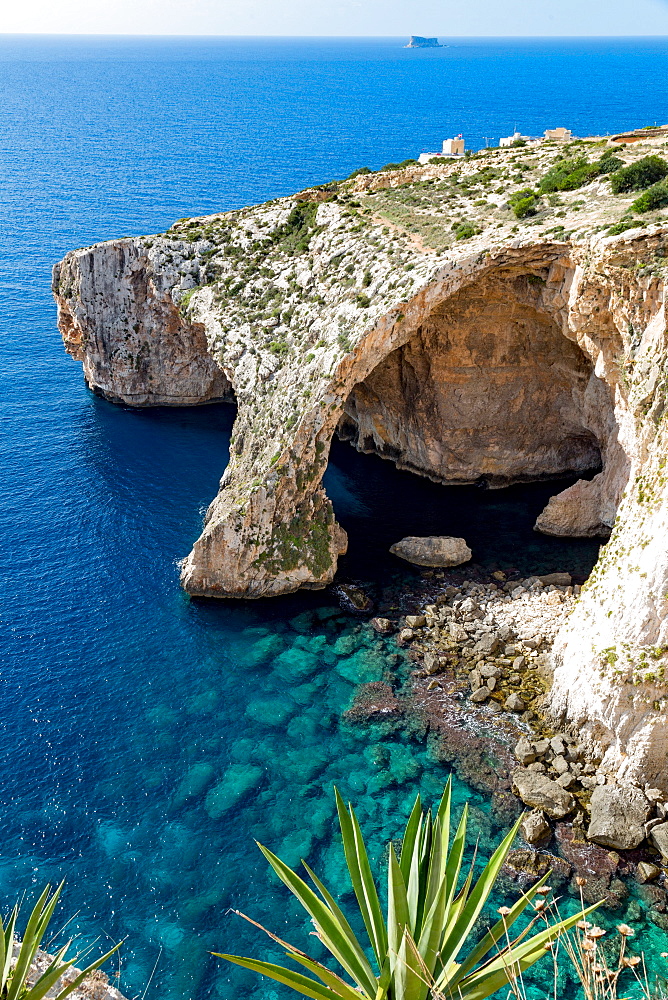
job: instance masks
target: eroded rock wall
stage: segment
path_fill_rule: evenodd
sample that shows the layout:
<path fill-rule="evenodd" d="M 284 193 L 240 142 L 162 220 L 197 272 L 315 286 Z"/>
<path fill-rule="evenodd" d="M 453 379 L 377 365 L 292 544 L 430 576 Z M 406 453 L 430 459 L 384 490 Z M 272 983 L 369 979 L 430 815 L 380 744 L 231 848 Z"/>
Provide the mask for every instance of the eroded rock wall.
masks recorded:
<path fill-rule="evenodd" d="M 346 400 L 340 430 L 341 436 L 352 440 L 360 451 L 372 451 L 392 459 L 398 466 L 442 482 L 471 482 L 483 479 L 490 487 L 598 469 L 602 460 L 595 428 L 590 427 L 591 408 L 586 405 L 587 395 L 601 393 L 588 356 L 572 341 L 566 338 L 553 316 L 543 294 L 545 278 L 500 267 L 453 295 L 424 319 L 415 335 L 401 348 L 390 354 Z"/>
<path fill-rule="evenodd" d="M 111 401 L 132 406 L 185 406 L 220 400 L 233 401 L 233 391 L 230 383 L 209 353 L 204 326 L 187 321 L 171 296 L 173 275 L 154 265 L 142 240 L 125 239 L 74 252 L 54 267 L 53 291 L 58 307 L 58 322 L 67 352 L 82 362 L 85 381 L 93 391 Z"/>
<path fill-rule="evenodd" d="M 665 471 L 668 443 L 664 416 L 668 405 L 668 338 L 666 333 L 665 290 L 662 265 L 666 252 L 665 236 L 657 234 L 638 240 L 605 241 L 605 250 L 580 268 L 570 299 L 569 322 L 571 330 L 590 355 L 598 373 L 613 393 L 616 424 L 601 482 L 603 516 L 611 522 L 611 506 L 617 511 L 612 533 L 572 615 L 557 637 L 554 649 L 555 675 L 549 703 L 555 716 L 573 722 L 595 738 L 607 752 L 602 765 L 613 781 L 643 780 L 668 792 L 668 748 L 666 651 L 668 647 L 668 477 Z"/>

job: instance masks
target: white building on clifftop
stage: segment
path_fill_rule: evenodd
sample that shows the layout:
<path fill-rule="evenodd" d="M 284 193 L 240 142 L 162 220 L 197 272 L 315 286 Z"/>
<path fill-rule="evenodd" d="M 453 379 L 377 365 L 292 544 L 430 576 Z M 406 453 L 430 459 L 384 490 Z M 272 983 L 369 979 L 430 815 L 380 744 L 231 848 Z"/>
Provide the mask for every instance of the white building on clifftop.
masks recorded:
<path fill-rule="evenodd" d="M 465 142 L 461 134 L 454 138 L 444 140 L 442 144 L 442 151 L 438 152 L 424 152 L 419 155 L 418 162 L 422 164 L 428 163 L 431 159 L 446 158 L 451 158 L 463 156 L 465 151 Z"/>

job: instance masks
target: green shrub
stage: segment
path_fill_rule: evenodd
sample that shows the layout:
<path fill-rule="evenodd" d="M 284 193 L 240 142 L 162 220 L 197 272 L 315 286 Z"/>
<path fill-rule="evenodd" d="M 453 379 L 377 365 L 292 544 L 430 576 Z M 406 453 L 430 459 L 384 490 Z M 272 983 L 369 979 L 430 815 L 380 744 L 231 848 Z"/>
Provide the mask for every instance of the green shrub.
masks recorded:
<path fill-rule="evenodd" d="M 301 971 L 264 961 L 226 954 L 216 956 L 288 986 L 300 995 L 321 1000 L 424 1000 L 433 999 L 482 1000 L 510 986 L 513 994 L 521 973 L 549 954 L 551 943 L 583 919 L 595 906 L 552 924 L 546 918 L 540 931 L 535 924 L 546 903 L 531 904 L 537 895 L 546 892 L 547 873 L 510 907 L 504 907 L 472 948 L 470 944 L 519 827 L 520 819 L 498 847 L 476 880 L 474 876 L 475 854 L 467 872 L 464 863 L 468 809 L 466 804 L 458 828 L 451 839 L 451 785 L 449 781 L 434 817 L 417 796 L 396 855 L 394 840 L 387 845 L 387 912 L 383 910 L 359 823 L 352 806 L 346 807 L 337 791 L 336 801 L 346 863 L 359 911 L 353 925 L 366 928 L 359 938 L 332 894 L 306 863 L 302 862 L 316 891 L 267 848 L 258 845 L 276 875 L 286 885 L 309 916 L 318 939 L 341 969 L 336 972 L 260 925 Z M 513 926 L 525 910 L 534 919 L 518 934 Z"/>
<path fill-rule="evenodd" d="M 364 274 L 363 281 L 362 283 L 363 287 L 369 287 L 372 282 L 372 276 L 370 271 L 366 270 Z"/>
<path fill-rule="evenodd" d="M 561 160 L 554 164 L 547 172 L 542 179 L 539 185 L 540 191 L 544 193 L 548 193 L 560 190 L 571 190 L 573 182 L 573 175 L 577 173 L 581 177 L 583 171 L 588 165 L 587 161 L 583 158 L 575 160 L 571 159 Z"/>
<path fill-rule="evenodd" d="M 347 179 L 353 179 L 358 176 L 363 175 L 369 174 L 373 172 L 370 168 L 366 167 L 362 167 L 356 169 L 349 175 Z"/>
<path fill-rule="evenodd" d="M 516 218 L 521 219 L 530 216 L 535 215 L 537 210 L 537 198 L 535 193 L 532 189 L 528 188 L 513 193 L 509 198 L 509 204 L 513 211 Z"/>
<path fill-rule="evenodd" d="M 565 159 L 557 162 L 545 175 L 539 185 L 541 192 L 548 193 L 556 191 L 576 190 L 599 176 L 610 174 L 621 166 L 623 161 L 609 153 L 605 153 L 598 161 L 591 163 L 583 156 L 577 159 Z"/>
<path fill-rule="evenodd" d="M 272 240 L 283 249 L 294 254 L 300 254 L 306 251 L 316 227 L 315 221 L 318 205 L 314 202 L 303 201 L 297 204 L 290 213 L 285 223 L 277 228 L 272 235 Z"/>
<path fill-rule="evenodd" d="M 629 229 L 636 228 L 645 224 L 641 222 L 631 219 L 624 219 L 609 227 L 607 231 L 609 235 L 618 235 Z"/>
<path fill-rule="evenodd" d="M 366 294 L 360 293 L 356 295 L 356 301 L 358 305 L 359 305 L 363 308 L 367 308 L 370 306 L 371 302 L 369 298 Z"/>
<path fill-rule="evenodd" d="M 640 214 L 666 207 L 668 204 L 668 182 L 663 181 L 653 185 L 649 188 L 639 197 L 631 205 L 632 210 Z"/>
<path fill-rule="evenodd" d="M 472 237 L 478 234 L 479 230 L 475 225 L 469 222 L 462 222 L 455 227 L 454 234 L 456 240 L 464 240 Z"/>
<path fill-rule="evenodd" d="M 624 165 L 624 161 L 610 153 L 605 153 L 599 161 L 599 175 L 608 175 L 620 169 Z"/>
<path fill-rule="evenodd" d="M 398 163 L 389 163 L 384 166 L 380 168 L 380 172 L 402 169 L 408 166 L 414 165 L 419 162 L 415 159 L 407 159 Z"/>
<path fill-rule="evenodd" d="M 272 341 L 269 345 L 269 349 L 272 354 L 279 356 L 284 356 L 289 352 L 289 348 L 287 343 L 283 341 Z"/>
<path fill-rule="evenodd" d="M 521 219 L 535 215 L 537 210 L 537 204 L 535 196 L 531 195 L 517 201 L 513 207 L 514 214 L 517 219 Z"/>
<path fill-rule="evenodd" d="M 624 168 L 618 170 L 611 175 L 611 184 L 612 190 L 615 194 L 644 189 L 658 182 L 668 175 L 668 163 L 657 155 L 650 155 Z"/>

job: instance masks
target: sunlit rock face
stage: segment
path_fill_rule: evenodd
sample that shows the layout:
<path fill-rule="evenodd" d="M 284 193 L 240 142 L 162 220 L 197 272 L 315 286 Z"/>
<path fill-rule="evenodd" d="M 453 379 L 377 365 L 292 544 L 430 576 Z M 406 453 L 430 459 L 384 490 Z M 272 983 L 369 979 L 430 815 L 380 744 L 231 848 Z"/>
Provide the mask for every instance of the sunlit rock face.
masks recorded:
<path fill-rule="evenodd" d="M 234 393 L 238 408 L 228 468 L 181 574 L 184 587 L 194 596 L 261 597 L 329 584 L 346 541 L 321 483 L 333 434 L 338 430 L 357 444 L 437 481 L 507 483 L 573 473 L 596 475 L 551 500 L 536 526 L 549 534 L 611 535 L 590 582 L 555 642 L 551 709 L 556 717 L 573 721 L 607 748 L 605 762 L 613 776 L 645 777 L 664 788 L 667 780 L 665 644 L 668 648 L 668 504 L 665 415 L 668 394 L 664 275 L 668 236 L 661 224 L 607 238 L 595 223 L 601 180 L 590 191 L 592 229 L 568 240 L 541 237 L 537 229 L 510 220 L 435 251 L 375 213 L 372 188 L 400 184 L 392 175 L 329 192 L 319 190 L 234 213 L 181 222 L 163 236 L 116 241 L 69 254 L 55 270 L 54 286 L 67 349 L 82 361 L 88 384 L 108 398 L 138 405 L 202 402 Z M 427 179 L 480 168 L 468 164 L 424 169 Z"/>
<path fill-rule="evenodd" d="M 461 483 L 483 480 L 491 487 L 600 468 L 601 453 L 587 401 L 590 395 L 603 395 L 589 359 L 577 345 L 565 337 L 543 298 L 545 280 L 533 274 L 517 274 L 500 268 L 454 294 L 424 318 L 417 331 L 404 346 L 390 354 L 347 398 L 339 434 L 352 440 L 361 451 L 373 451 L 394 461 L 398 466 L 442 482 Z"/>
<path fill-rule="evenodd" d="M 83 364 L 84 376 L 89 387 L 108 400 L 132 406 L 181 406 L 233 399 L 233 387 L 208 352 L 204 328 L 187 320 L 180 312 L 171 294 L 174 275 L 157 268 L 135 240 L 121 240 L 70 254 L 54 268 L 53 289 L 59 309 L 59 325 L 67 352 Z"/>

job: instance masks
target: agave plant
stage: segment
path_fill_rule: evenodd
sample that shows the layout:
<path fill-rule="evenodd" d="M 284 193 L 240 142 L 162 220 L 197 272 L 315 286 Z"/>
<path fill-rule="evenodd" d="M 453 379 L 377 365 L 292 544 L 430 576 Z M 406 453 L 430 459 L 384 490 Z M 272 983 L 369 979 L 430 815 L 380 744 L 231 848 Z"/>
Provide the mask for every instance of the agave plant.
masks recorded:
<path fill-rule="evenodd" d="M 303 996 L 319 1000 L 482 1000 L 504 986 L 516 983 L 520 974 L 544 956 L 552 941 L 582 918 L 583 912 L 549 925 L 538 905 L 524 929 L 511 938 L 510 929 L 547 882 L 549 872 L 509 908 L 501 908 L 501 916 L 466 955 L 461 955 L 491 892 L 518 829 L 519 819 L 494 853 L 478 878 L 474 881 L 474 859 L 463 874 L 468 809 L 466 805 L 451 844 L 451 784 L 449 780 L 434 818 L 417 797 L 402 839 L 399 860 L 390 842 L 387 883 L 387 917 L 384 916 L 359 823 L 351 805 L 347 808 L 336 790 L 336 800 L 345 856 L 366 936 L 358 938 L 333 896 L 306 863 L 302 862 L 317 892 L 269 850 L 258 844 L 272 868 L 309 914 L 319 939 L 350 980 L 253 922 L 285 949 L 288 957 L 318 978 L 314 979 L 290 968 L 251 958 L 214 953 L 235 964 L 286 985 Z"/>
<path fill-rule="evenodd" d="M 83 955 L 79 954 L 68 960 L 63 959 L 72 942 L 68 941 L 53 955 L 46 969 L 31 983 L 31 967 L 53 914 L 62 890 L 62 882 L 53 892 L 48 884 L 33 908 L 21 940 L 16 937 L 16 925 L 20 908 L 15 905 L 6 923 L 0 915 L 0 1000 L 42 1000 L 57 984 L 64 972 L 79 962 Z M 51 995 L 50 1000 L 62 1000 L 79 987 L 88 976 L 102 965 L 120 947 L 120 943 L 76 975 L 73 979 Z"/>

